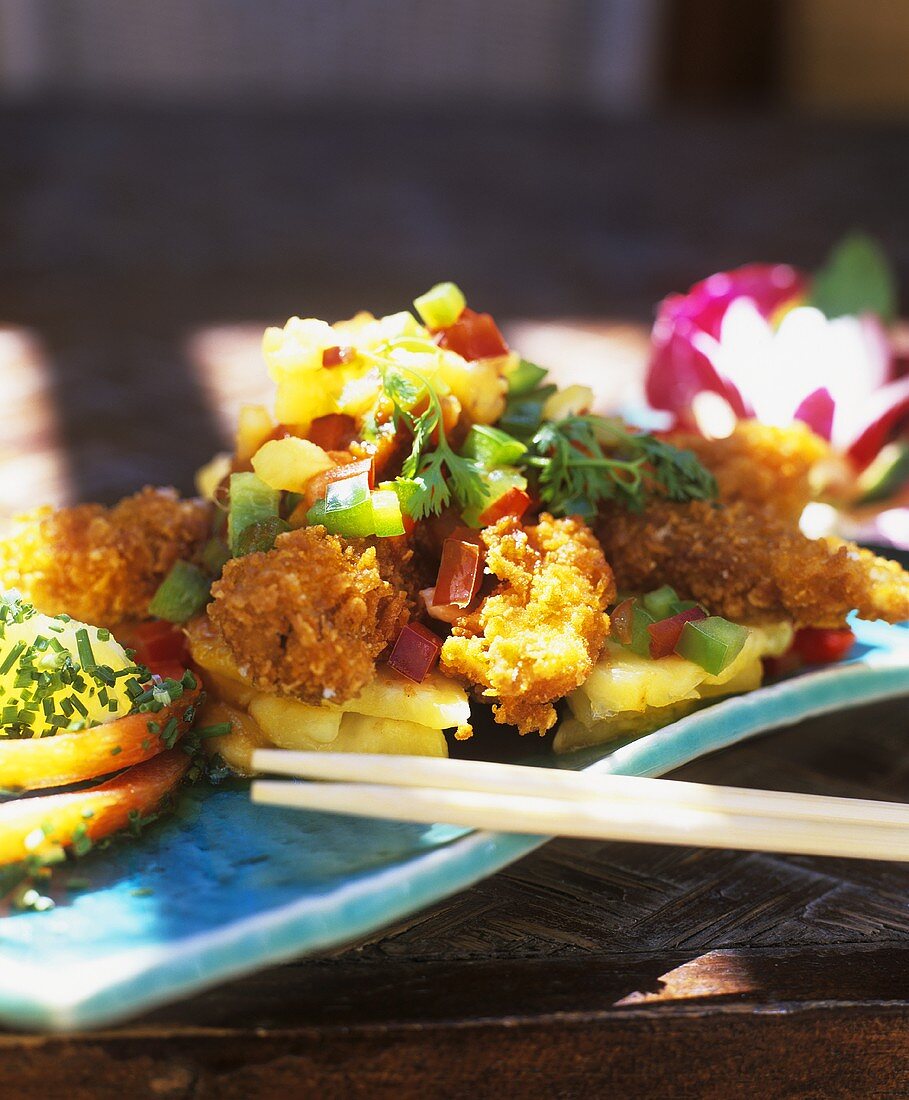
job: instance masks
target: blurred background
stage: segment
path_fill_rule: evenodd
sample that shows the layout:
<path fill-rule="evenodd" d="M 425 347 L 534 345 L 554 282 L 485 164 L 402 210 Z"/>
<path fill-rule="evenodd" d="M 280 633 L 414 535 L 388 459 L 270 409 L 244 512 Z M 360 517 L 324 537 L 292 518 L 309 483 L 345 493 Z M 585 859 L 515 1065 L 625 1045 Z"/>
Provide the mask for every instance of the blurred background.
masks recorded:
<path fill-rule="evenodd" d="M 473 303 L 503 319 L 559 319 L 565 327 L 522 330 L 535 349 L 558 358 L 570 331 L 589 372 L 621 371 L 641 353 L 641 331 L 659 298 L 719 269 L 754 260 L 783 260 L 816 268 L 837 238 L 859 226 L 879 237 L 909 287 L 909 14 L 903 0 L 759 0 L 745 5 L 716 0 L 289 0 L 0 0 L 0 325 L 0 514 L 38 499 L 112 499 L 146 481 L 191 488 L 192 470 L 223 443 L 232 404 L 261 387 L 253 349 L 260 326 L 295 313 L 337 317 L 364 307 L 381 313 L 402 307 L 433 282 L 453 277 Z M 605 322 L 616 340 L 602 344 Z"/>

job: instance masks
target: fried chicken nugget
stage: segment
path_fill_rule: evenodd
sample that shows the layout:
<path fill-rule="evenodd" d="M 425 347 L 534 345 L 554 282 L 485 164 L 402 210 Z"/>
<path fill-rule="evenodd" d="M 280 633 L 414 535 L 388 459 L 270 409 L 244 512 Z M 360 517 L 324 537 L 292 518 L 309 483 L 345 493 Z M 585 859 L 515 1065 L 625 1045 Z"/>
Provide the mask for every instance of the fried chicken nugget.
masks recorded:
<path fill-rule="evenodd" d="M 727 505 L 698 501 L 682 504 L 653 501 L 641 515 L 615 509 L 602 516 L 596 529 L 620 589 L 636 593 L 670 583 L 682 597 L 696 599 L 712 612 L 742 623 L 789 619 L 797 626 L 840 628 L 849 612 L 856 609 L 863 619 L 909 620 L 909 576 L 897 563 L 878 558 L 866 550 L 837 539 L 810 540 L 774 514 L 738 502 Z"/>
<path fill-rule="evenodd" d="M 441 651 L 442 670 L 476 685 L 482 697 L 497 700 L 493 710 L 496 722 L 516 725 L 521 733 L 548 731 L 557 719 L 553 701 L 563 697 L 587 678 L 603 647 L 610 623 L 604 609 L 615 595 L 612 573 L 591 530 L 577 518 L 557 519 L 544 513 L 536 526 L 522 527 L 518 520 L 506 517 L 480 535 L 487 549 L 486 568 L 501 581 L 473 612 L 457 620 Z"/>
<path fill-rule="evenodd" d="M 220 579 L 212 588 L 213 600 L 208 609 L 209 617 L 220 631 L 244 677 L 260 690 L 288 695 L 315 704 L 329 699 L 339 704 L 355 696 L 373 676 L 376 659 L 408 619 L 407 593 L 383 577 L 376 549 L 361 540 L 346 541 L 314 525 L 280 535 L 271 551 L 229 560 Z M 403 568 L 399 558 L 393 568 Z"/>
<path fill-rule="evenodd" d="M 833 468 L 833 454 L 828 444 L 805 425 L 797 421 L 786 427 L 767 426 L 753 419 L 739 422 L 731 435 L 722 439 L 709 440 L 693 434 L 673 433 L 668 440 L 679 448 L 691 450 L 716 477 L 721 499 L 727 502 L 742 501 L 770 508 L 782 518 L 797 523 L 805 506 L 817 496 L 812 476 L 824 465 Z"/>
<path fill-rule="evenodd" d="M 59 509 L 44 508 L 19 519 L 12 534 L 0 542 L 0 585 L 19 588 L 41 611 L 50 614 L 64 613 L 98 626 L 115 627 L 124 620 L 147 618 L 149 601 L 176 560 L 196 556 L 209 537 L 210 507 L 201 500 L 180 500 L 175 490 L 146 488 L 109 509 L 94 503 Z"/>

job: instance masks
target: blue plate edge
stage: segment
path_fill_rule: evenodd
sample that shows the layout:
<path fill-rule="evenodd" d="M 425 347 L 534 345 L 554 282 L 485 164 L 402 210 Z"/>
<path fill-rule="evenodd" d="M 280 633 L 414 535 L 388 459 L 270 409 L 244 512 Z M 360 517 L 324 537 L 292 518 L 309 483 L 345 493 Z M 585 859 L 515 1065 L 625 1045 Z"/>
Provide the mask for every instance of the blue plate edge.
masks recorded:
<path fill-rule="evenodd" d="M 398 864 L 347 884 L 314 902 L 312 898 L 237 922 L 217 932 L 206 932 L 185 941 L 176 952 L 171 946 L 164 961 L 146 957 L 135 971 L 65 1005 L 23 993 L 22 987 L 0 989 L 8 999 L 0 1011 L 0 1022 L 19 1029 L 34 1027 L 46 1031 L 73 1031 L 106 1026 L 251 972 L 356 940 L 480 881 L 545 843 L 550 838 L 482 832 L 472 833 L 408 861 L 406 876 Z M 894 651 L 807 674 L 722 701 L 630 743 L 590 766 L 588 770 L 659 776 L 705 754 L 830 711 L 862 706 L 909 693 L 909 647 L 895 646 L 902 661 L 893 661 Z M 346 920 L 339 935 L 312 935 L 313 929 L 354 899 L 364 903 L 356 921 Z M 909 638 L 909 632 L 862 623 L 870 639 L 884 628 L 889 644 Z M 248 950 L 266 931 L 270 936 L 269 948 L 251 956 Z M 754 712 L 769 707 L 771 713 L 756 725 Z M 852 689 L 859 680 L 863 688 L 858 699 Z M 194 960 L 191 974 L 186 959 Z"/>

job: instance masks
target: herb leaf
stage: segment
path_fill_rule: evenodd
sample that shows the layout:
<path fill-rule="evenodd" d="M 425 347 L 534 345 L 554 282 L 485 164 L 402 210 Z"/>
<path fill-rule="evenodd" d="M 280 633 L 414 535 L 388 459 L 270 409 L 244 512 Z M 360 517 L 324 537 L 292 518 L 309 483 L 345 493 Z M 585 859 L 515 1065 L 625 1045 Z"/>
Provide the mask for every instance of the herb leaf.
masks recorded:
<path fill-rule="evenodd" d="M 649 496 L 659 496 L 675 501 L 715 498 L 717 491 L 716 481 L 692 452 L 679 449 L 648 434 L 635 432 L 620 421 L 596 416 L 573 416 L 557 422 L 545 422 L 535 433 L 522 463 L 535 472 L 540 500 L 556 515 L 595 510 L 598 504 L 614 500 L 631 510 L 640 511 Z"/>
<path fill-rule="evenodd" d="M 897 292 L 895 275 L 883 249 L 877 241 L 864 233 L 853 233 L 841 241 L 832 251 L 825 265 L 814 275 L 809 304 L 819 309 L 829 318 L 868 312 L 878 314 L 886 321 L 892 321 L 897 312 Z"/>
<path fill-rule="evenodd" d="M 419 520 L 442 511 L 454 496 L 461 509 L 479 503 L 484 497 L 483 471 L 476 461 L 457 454 L 449 445 L 444 428 L 441 402 L 438 393 L 429 381 L 414 371 L 397 367 L 383 371 L 383 387 L 394 406 L 396 420 L 406 426 L 412 435 L 411 451 L 402 465 L 401 478 L 416 484 L 417 488 L 408 501 L 408 509 L 413 519 Z M 425 394 L 427 407 L 419 415 L 413 411 Z M 432 439 L 435 434 L 437 441 L 433 447 Z"/>

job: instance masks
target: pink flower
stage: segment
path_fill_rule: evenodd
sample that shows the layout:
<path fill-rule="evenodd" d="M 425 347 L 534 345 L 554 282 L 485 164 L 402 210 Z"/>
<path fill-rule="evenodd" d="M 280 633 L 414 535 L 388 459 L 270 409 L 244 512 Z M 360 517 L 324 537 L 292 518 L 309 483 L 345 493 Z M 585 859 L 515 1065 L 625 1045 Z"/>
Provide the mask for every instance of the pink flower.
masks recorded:
<path fill-rule="evenodd" d="M 736 418 L 755 417 L 766 423 L 781 425 L 801 419 L 861 468 L 868 464 L 909 414 L 909 375 L 900 376 L 888 332 L 876 314 L 830 318 L 805 303 L 810 278 L 790 266 L 755 264 L 713 275 L 696 285 L 685 295 L 671 295 L 661 303 L 653 330 L 646 394 L 652 407 L 672 413 L 678 425 L 716 435 L 728 434 Z"/>

